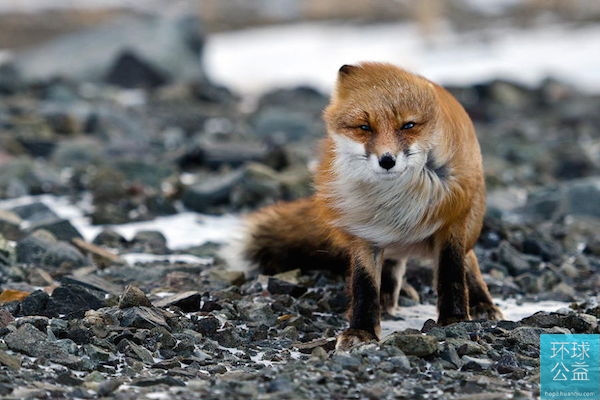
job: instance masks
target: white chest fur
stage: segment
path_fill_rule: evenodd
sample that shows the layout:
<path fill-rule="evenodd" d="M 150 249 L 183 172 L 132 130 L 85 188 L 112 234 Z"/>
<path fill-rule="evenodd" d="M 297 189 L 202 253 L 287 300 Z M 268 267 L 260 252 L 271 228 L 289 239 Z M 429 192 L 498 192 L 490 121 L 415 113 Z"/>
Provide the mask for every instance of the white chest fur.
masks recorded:
<path fill-rule="evenodd" d="M 327 196 L 332 207 L 338 211 L 340 218 L 335 224 L 351 233 L 381 247 L 416 244 L 428 238 L 440 228 L 441 222 L 427 218 L 440 202 L 446 191 L 446 184 L 435 173 L 427 168 L 427 152 L 421 149 L 412 149 L 411 155 L 406 161 L 406 168 L 401 174 L 385 174 L 373 169 L 364 153 L 363 145 L 340 136 L 336 138 L 336 154 L 333 162 L 334 178 L 320 193 Z"/>

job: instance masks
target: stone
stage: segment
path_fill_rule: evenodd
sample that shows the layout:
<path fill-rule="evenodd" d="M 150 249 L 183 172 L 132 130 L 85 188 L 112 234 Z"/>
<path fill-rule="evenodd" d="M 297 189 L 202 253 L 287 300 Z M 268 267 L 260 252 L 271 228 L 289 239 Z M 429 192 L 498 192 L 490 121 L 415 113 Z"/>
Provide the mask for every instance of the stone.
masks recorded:
<path fill-rule="evenodd" d="M 5 238 L 1 233 L 0 236 L 0 266 L 4 265 L 5 266 L 11 266 L 15 263 L 16 259 L 16 253 L 14 248 L 11 243 L 7 240 Z"/>
<path fill-rule="evenodd" d="M 518 360 L 514 355 L 507 352 L 507 353 L 501 356 L 494 365 L 499 374 L 509 374 L 521 369 Z"/>
<path fill-rule="evenodd" d="M 7 326 L 15 320 L 14 316 L 7 310 L 3 309 L 0 309 L 0 329 L 4 328 Z"/>
<path fill-rule="evenodd" d="M 272 294 L 286 294 L 290 295 L 294 297 L 299 297 L 306 293 L 308 289 L 304 286 L 299 285 L 295 284 L 282 280 L 275 278 L 271 277 L 268 279 L 267 290 Z"/>
<path fill-rule="evenodd" d="M 112 283 L 109 281 L 94 273 L 97 270 L 91 266 L 92 272 L 86 271 L 86 268 L 81 268 L 74 271 L 72 275 L 64 276 L 61 279 L 62 284 L 71 284 L 86 287 L 93 290 L 117 296 L 122 293 L 122 286 Z"/>
<path fill-rule="evenodd" d="M 92 244 L 109 248 L 116 249 L 124 249 L 128 245 L 128 241 L 119 233 L 109 228 L 105 228 L 92 240 Z"/>
<path fill-rule="evenodd" d="M 39 231 L 29 235 L 23 239 L 18 241 L 15 248 L 16 252 L 17 262 L 29 264 L 40 264 L 45 254 L 49 249 L 52 246 L 57 242 L 54 236 L 50 234 L 41 234 Z"/>
<path fill-rule="evenodd" d="M 122 339 L 118 344 L 117 347 L 119 351 L 127 356 L 137 359 L 141 361 L 145 364 L 154 364 L 154 359 L 152 353 L 142 346 L 136 344 L 126 339 Z"/>
<path fill-rule="evenodd" d="M 185 292 L 162 298 L 154 302 L 153 304 L 155 307 L 164 308 L 171 306 L 177 307 L 184 312 L 195 312 L 200 310 L 202 302 L 202 296 L 199 292 L 195 291 L 188 291 Z"/>
<path fill-rule="evenodd" d="M 0 365 L 4 365 L 5 366 L 9 369 L 13 371 L 17 371 L 21 368 L 22 362 L 22 361 L 21 357 L 8 354 L 4 350 L 0 349 Z"/>
<path fill-rule="evenodd" d="M 243 175 L 243 171 L 239 169 L 220 176 L 210 177 L 196 184 L 184 188 L 182 199 L 183 205 L 190 210 L 198 212 L 207 212 L 213 207 L 221 205 L 228 204 L 230 200 L 230 194 L 234 186 L 239 183 Z"/>
<path fill-rule="evenodd" d="M 145 329 L 151 329 L 157 327 L 163 327 L 170 331 L 170 328 L 160 310 L 155 308 L 140 306 L 142 307 L 132 307 L 124 309 L 120 321 L 121 326 Z"/>
<path fill-rule="evenodd" d="M 306 342 L 297 342 L 292 345 L 302 353 L 311 354 L 315 349 L 320 348 L 326 351 L 333 351 L 335 348 L 336 338 L 321 338 Z"/>
<path fill-rule="evenodd" d="M 142 306 L 145 307 L 152 307 L 152 303 L 148 299 L 145 294 L 142 290 L 132 285 L 127 285 L 127 286 L 120 297 L 118 307 L 122 309 L 126 308 Z"/>
<path fill-rule="evenodd" d="M 50 317 L 59 316 L 56 314 L 52 314 L 48 309 L 48 304 L 50 301 L 50 296 L 45 292 L 41 290 L 37 290 L 33 292 L 22 301 L 20 307 L 20 311 L 21 315 L 45 315 Z"/>
<path fill-rule="evenodd" d="M 57 242 L 48 247 L 44 253 L 41 261 L 42 265 L 51 266 L 49 267 L 59 268 L 63 271 L 69 271 L 84 266 L 88 264 L 87 258 L 78 250 L 73 246 L 65 242 Z"/>
<path fill-rule="evenodd" d="M 23 235 L 21 228 L 23 221 L 21 217 L 13 211 L 5 210 L 0 210 L 0 235 L 9 240 L 15 241 L 21 239 Z"/>
<path fill-rule="evenodd" d="M 455 368 L 459 369 L 463 366 L 463 362 L 459 356 L 455 348 L 451 344 L 445 343 L 440 354 L 440 358 L 446 361 Z"/>
<path fill-rule="evenodd" d="M 69 241 L 75 238 L 83 239 L 81 233 L 73 226 L 69 220 L 60 218 L 55 218 L 41 221 L 34 223 L 29 224 L 27 232 L 31 232 L 42 229 L 47 231 L 51 233 L 59 240 L 65 241 Z"/>
<path fill-rule="evenodd" d="M 438 341 L 435 337 L 418 334 L 407 334 L 400 332 L 395 332 L 383 340 L 382 345 L 394 346 L 398 348 L 407 355 L 412 355 L 420 357 L 426 357 L 438 353 Z"/>
<path fill-rule="evenodd" d="M 506 266 L 510 274 L 514 276 L 530 271 L 531 265 L 528 258 L 524 255 L 518 251 L 506 241 L 503 241 L 498 248 L 498 255 L 499 261 L 502 265 Z"/>
<path fill-rule="evenodd" d="M 34 357 L 44 357 L 51 361 L 64 365 L 73 367 L 80 366 L 82 360 L 70 354 L 58 343 L 50 341 L 45 334 L 41 332 L 30 324 L 24 324 L 14 332 L 7 334 L 4 339 L 9 349 L 21 353 Z"/>
<path fill-rule="evenodd" d="M 210 275 L 217 280 L 225 282 L 230 285 L 240 286 L 247 280 L 243 271 L 227 270 L 215 269 L 210 271 Z"/>
<path fill-rule="evenodd" d="M 131 250 L 137 252 L 156 254 L 168 254 L 169 250 L 167 244 L 167 239 L 161 232 L 144 230 L 136 232 L 130 242 Z"/>
<path fill-rule="evenodd" d="M 50 315 L 65 314 L 69 317 L 82 318 L 86 311 L 98 309 L 106 306 L 103 293 L 83 286 L 71 284 L 66 284 L 58 287 L 54 290 L 47 306 L 47 311 Z"/>
<path fill-rule="evenodd" d="M 142 58 L 133 51 L 129 50 L 123 50 L 116 58 L 106 74 L 105 81 L 110 84 L 128 89 L 152 89 L 167 83 L 168 77 L 161 71 Z"/>
<path fill-rule="evenodd" d="M 91 256 L 92 260 L 99 268 L 103 269 L 115 264 L 118 265 L 122 265 L 126 262 L 123 259 L 113 252 L 109 251 L 102 247 L 89 243 L 84 240 L 80 238 L 73 238 L 72 241 L 73 245 L 77 248 L 82 252 Z"/>

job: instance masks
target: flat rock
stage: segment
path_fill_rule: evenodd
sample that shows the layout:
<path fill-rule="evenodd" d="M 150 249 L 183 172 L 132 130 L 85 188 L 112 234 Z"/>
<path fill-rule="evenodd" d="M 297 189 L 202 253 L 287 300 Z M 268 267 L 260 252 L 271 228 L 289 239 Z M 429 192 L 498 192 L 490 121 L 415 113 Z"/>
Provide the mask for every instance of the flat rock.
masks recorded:
<path fill-rule="evenodd" d="M 4 340 L 9 349 L 21 353 L 34 357 L 44 357 L 57 363 L 73 367 L 79 365 L 81 359 L 70 354 L 61 346 L 55 342 L 49 340 L 47 336 L 30 324 L 24 324 L 15 331 L 5 336 Z"/>
<path fill-rule="evenodd" d="M 131 307 L 123 310 L 120 320 L 121 326 L 147 329 L 151 329 L 157 327 L 163 327 L 170 331 L 170 328 L 160 310 L 156 308 L 145 307 Z"/>
<path fill-rule="evenodd" d="M 400 332 L 395 332 L 383 340 L 382 344 L 387 345 L 394 346 L 398 348 L 407 355 L 414 355 L 420 357 L 424 357 L 432 355 L 438 352 L 438 341 L 435 337 L 419 334 L 407 334 Z"/>
<path fill-rule="evenodd" d="M 202 301 L 202 297 L 200 293 L 196 291 L 187 291 L 185 292 L 162 298 L 153 302 L 154 307 L 163 308 L 171 306 L 175 306 L 179 308 L 184 312 L 192 312 L 199 311 L 201 306 Z"/>
<path fill-rule="evenodd" d="M 81 238 L 75 238 L 71 241 L 77 248 L 85 254 L 89 254 L 91 257 L 95 265 L 102 269 L 114 264 L 121 265 L 125 264 L 125 262 L 119 255 L 112 252 L 100 246 L 87 242 Z"/>

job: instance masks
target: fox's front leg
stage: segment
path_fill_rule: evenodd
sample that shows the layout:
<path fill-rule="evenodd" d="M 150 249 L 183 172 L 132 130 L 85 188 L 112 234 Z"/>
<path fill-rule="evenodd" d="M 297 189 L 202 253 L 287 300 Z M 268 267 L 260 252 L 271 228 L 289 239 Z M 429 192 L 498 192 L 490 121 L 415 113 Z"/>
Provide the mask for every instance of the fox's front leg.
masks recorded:
<path fill-rule="evenodd" d="M 381 332 L 380 319 L 380 290 L 381 274 L 383 261 L 382 250 L 370 244 L 358 240 L 353 246 L 351 252 L 350 279 L 349 286 L 351 301 L 349 312 L 350 326 L 338 336 L 336 346 L 337 350 L 346 350 L 359 343 L 378 340 Z"/>
<path fill-rule="evenodd" d="M 447 325 L 456 322 L 470 320 L 467 279 L 466 254 L 463 243 L 455 238 L 450 238 L 437 244 L 437 256 L 436 281 L 438 300 L 438 323 L 441 325 Z"/>

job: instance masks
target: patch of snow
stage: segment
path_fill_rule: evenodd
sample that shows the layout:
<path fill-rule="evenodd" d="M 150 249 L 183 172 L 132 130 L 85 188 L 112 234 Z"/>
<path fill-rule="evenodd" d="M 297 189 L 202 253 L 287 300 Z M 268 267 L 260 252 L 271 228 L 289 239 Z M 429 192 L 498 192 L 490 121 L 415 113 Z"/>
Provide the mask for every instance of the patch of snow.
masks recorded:
<path fill-rule="evenodd" d="M 145 264 L 157 262 L 166 262 L 172 264 L 179 263 L 209 265 L 213 262 L 212 258 L 205 257 L 203 258 L 187 254 L 175 254 L 159 255 L 143 253 L 128 253 L 121 256 L 129 265 L 140 264 Z"/>
<path fill-rule="evenodd" d="M 471 84 L 496 78 L 504 78 L 534 86 L 549 75 L 576 85 L 583 91 L 600 92 L 600 53 L 597 49 L 600 38 L 600 25 L 574 27 L 567 25 L 547 25 L 528 29 L 498 28 L 459 34 L 445 26 L 433 40 L 424 40 L 417 25 L 412 23 L 394 23 L 357 26 L 350 24 L 314 23 L 291 24 L 212 34 L 207 41 L 204 60 L 209 76 L 245 95 L 255 95 L 273 87 L 305 84 L 312 85 L 325 91 L 331 90 L 337 71 L 341 65 L 367 60 L 392 62 L 443 84 Z"/>
<path fill-rule="evenodd" d="M 437 313 L 435 305 L 423 304 L 419 304 L 411 307 L 403 307 L 401 312 L 402 320 L 382 320 L 382 338 L 394 332 L 401 331 L 410 328 L 420 330 L 428 319 L 437 320 Z M 513 321 L 518 321 L 535 313 L 540 311 L 555 312 L 562 309 L 568 308 L 569 303 L 556 301 L 526 302 L 521 303 L 514 299 L 503 300 L 497 299 L 493 299 L 500 308 L 503 313 L 506 320 Z"/>
<path fill-rule="evenodd" d="M 58 216 L 69 220 L 77 230 L 81 233 L 85 240 L 90 241 L 105 228 L 109 228 L 117 232 L 129 240 L 140 230 L 158 230 L 166 237 L 169 248 L 176 250 L 203 244 L 207 242 L 226 243 L 241 227 L 241 217 L 232 214 L 220 216 L 206 215 L 190 212 L 184 212 L 169 216 L 159 217 L 153 220 L 129 223 L 120 225 L 91 225 L 89 218 L 85 214 L 84 210 L 89 209 L 89 200 L 84 199 L 83 204 L 74 204 L 66 197 L 58 197 L 50 195 L 43 195 L 39 196 L 28 196 L 0 201 L 0 209 L 10 209 L 17 206 L 30 204 L 36 202 L 42 202 L 54 211 Z"/>

